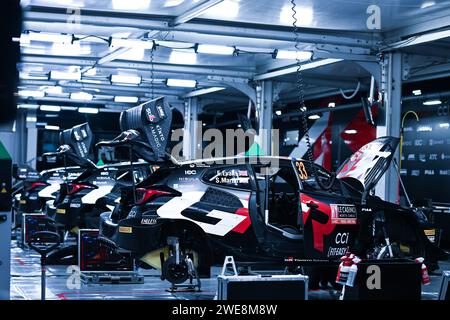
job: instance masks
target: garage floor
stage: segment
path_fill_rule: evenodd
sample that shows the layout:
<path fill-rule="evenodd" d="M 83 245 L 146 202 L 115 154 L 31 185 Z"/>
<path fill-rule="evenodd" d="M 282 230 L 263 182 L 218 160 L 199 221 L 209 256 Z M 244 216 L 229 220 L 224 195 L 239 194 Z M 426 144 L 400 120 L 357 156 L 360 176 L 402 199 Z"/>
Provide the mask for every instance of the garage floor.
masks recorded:
<path fill-rule="evenodd" d="M 47 273 L 47 286 L 46 295 L 48 300 L 112 300 L 116 299 L 129 300 L 213 300 L 216 293 L 217 280 L 213 278 L 201 280 L 202 292 L 183 292 L 171 293 L 166 291 L 170 286 L 168 282 L 164 282 L 159 279 L 159 272 L 155 270 L 138 270 L 145 278 L 144 284 L 105 284 L 101 285 L 95 284 L 82 284 L 81 289 L 68 289 L 66 282 L 68 278 L 67 266 L 49 266 Z M 35 300 L 40 299 L 40 258 L 34 251 L 20 249 L 13 240 L 11 258 L 11 300 Z M 431 275 L 431 284 L 422 288 L 422 297 L 425 301 L 437 299 L 440 286 L 441 270 L 450 270 L 450 261 L 440 263 L 441 269 L 435 274 Z M 331 290 L 310 290 L 309 295 L 310 300 L 336 300 L 340 293 Z M 212 272 L 218 272 L 218 268 Z"/>

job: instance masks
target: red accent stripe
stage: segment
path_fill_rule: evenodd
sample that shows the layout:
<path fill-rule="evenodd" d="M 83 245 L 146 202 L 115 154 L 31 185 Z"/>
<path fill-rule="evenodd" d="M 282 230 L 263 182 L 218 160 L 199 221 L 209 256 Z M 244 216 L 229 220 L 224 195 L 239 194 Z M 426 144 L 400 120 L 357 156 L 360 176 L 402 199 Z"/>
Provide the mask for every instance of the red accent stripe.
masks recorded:
<path fill-rule="evenodd" d="M 235 227 L 231 230 L 233 231 L 241 234 L 245 233 L 248 228 L 250 227 L 251 223 L 251 221 L 248 208 L 239 208 L 235 213 L 239 215 L 240 215 L 247 217 L 240 223 Z"/>

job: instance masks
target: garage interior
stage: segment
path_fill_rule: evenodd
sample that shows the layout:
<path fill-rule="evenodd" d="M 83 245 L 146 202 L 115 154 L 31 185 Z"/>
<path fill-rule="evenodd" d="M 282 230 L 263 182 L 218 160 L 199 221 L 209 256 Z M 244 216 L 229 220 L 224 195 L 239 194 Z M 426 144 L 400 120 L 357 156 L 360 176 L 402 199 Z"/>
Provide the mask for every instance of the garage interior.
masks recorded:
<path fill-rule="evenodd" d="M 271 231 L 258 235 L 252 211 L 252 196 L 259 193 L 255 206 L 265 214 L 260 223 L 278 230 L 291 241 L 307 230 L 292 227 L 306 215 L 303 201 L 297 199 L 309 182 L 295 182 L 294 190 L 275 191 L 276 179 L 262 178 L 258 165 L 239 168 L 238 181 L 228 181 L 224 170 L 222 186 L 203 183 L 209 171 L 198 164 L 209 157 L 207 131 L 228 136 L 228 130 L 253 130 L 254 134 L 241 150 L 216 150 L 211 156 L 281 157 L 301 173 L 302 158 L 321 167 L 306 164 L 305 173 L 318 180 L 320 168 L 336 174 L 326 175 L 332 186 L 320 191 L 333 193 L 333 183 L 340 180 L 342 165 L 349 158 L 351 163 L 364 145 L 382 137 L 394 137 L 395 147 L 386 155 L 377 154 L 390 160 L 390 164 L 354 207 L 345 193 L 345 202 L 331 205 L 331 213 L 347 205 L 358 211 L 358 220 L 373 208 L 367 196 L 397 205 L 398 212 L 422 212 L 426 222 L 421 233 L 439 253 L 436 261 L 422 263 L 412 248 L 396 242 L 394 250 L 383 226 L 386 253 L 377 255 L 397 275 L 417 266 L 417 276 L 404 281 L 416 288 L 421 300 L 450 300 L 446 284 L 450 276 L 450 193 L 446 187 L 450 182 L 450 5 L 448 1 L 408 0 L 388 1 L 314 0 L 133 0 L 21 0 L 16 31 L 4 31 L 11 47 L 20 50 L 17 63 L 12 62 L 18 78 L 14 92 L 14 107 L 2 114 L 0 129 L 1 194 L 0 259 L 0 299 L 41 300 L 43 279 L 45 284 L 44 295 L 47 300 L 198 300 L 228 299 L 221 291 L 230 271 L 221 263 L 211 263 L 208 276 L 196 278 L 200 259 L 196 253 L 181 255 L 186 270 L 176 270 L 183 281 L 161 280 L 161 270 L 154 268 L 162 251 L 144 266 L 125 248 L 117 248 L 120 256 L 132 265 L 127 271 L 104 269 L 80 271 L 82 237 L 79 229 L 101 229 L 101 215 L 109 217 L 124 200 L 125 189 L 136 199 L 141 184 L 164 175 L 168 187 L 154 197 L 163 199 L 170 192 L 190 192 L 191 184 L 201 181 L 216 200 L 231 185 L 237 201 L 235 219 L 245 210 L 250 226 L 234 223 L 230 242 L 252 231 L 258 240 Z M 58 214 L 74 206 L 60 207 L 53 204 L 72 179 L 68 167 L 76 167 L 82 172 L 118 170 L 112 181 L 129 180 L 126 188 L 112 187 L 88 205 L 105 209 L 88 216 L 94 221 L 63 229 L 48 213 L 51 208 Z M 274 266 L 249 266 L 234 254 L 224 253 L 224 257 L 233 255 L 242 277 L 260 275 L 285 276 L 287 271 L 306 287 L 298 299 L 321 300 L 353 299 L 365 300 L 360 286 L 336 286 L 336 272 L 345 266 L 344 254 L 332 258 L 332 278 L 317 280 L 317 266 L 292 266 L 284 264 L 296 259 L 287 255 Z M 170 105 L 170 127 L 164 127 L 168 109 L 155 116 L 166 132 L 161 152 L 149 141 L 157 161 L 151 162 L 132 147 L 132 129 L 139 130 L 139 139 L 145 135 L 145 127 L 132 127 L 124 114 L 139 105 L 150 113 Z M 58 235 L 58 250 L 74 245 L 78 251 L 70 262 L 47 263 L 45 276 L 41 274 L 42 256 L 27 241 L 35 240 L 39 247 L 49 243 L 26 229 L 42 227 L 43 222 L 47 232 Z M 89 161 L 77 161 L 65 155 L 61 145 L 68 143 L 79 158 L 81 154 L 60 135 L 62 131 L 72 133 L 81 132 L 93 137 L 88 144 Z M 48 198 L 38 199 L 39 207 L 30 209 L 26 205 L 33 188 L 44 188 L 50 185 L 43 173 L 51 171 L 60 178 Z M 178 251 L 183 242 L 169 233 L 166 255 L 179 263 Z M 167 169 L 158 161 L 177 147 L 180 152 L 175 168 Z M 102 141 L 117 141 L 118 136 L 131 143 L 117 149 L 114 144 L 95 145 Z M 377 217 L 374 222 L 402 225 L 401 220 Z M 207 218 L 221 220 L 207 212 L 199 226 L 206 232 Z M 177 184 L 170 184 L 171 178 L 179 169 L 184 175 Z M 336 224 L 345 229 L 357 222 L 356 217 Z M 394 289 L 386 289 L 378 295 L 403 297 Z M 118 222 L 119 233 L 132 233 L 132 227 Z M 273 240 L 272 247 L 284 253 L 283 241 Z M 114 191 L 120 196 L 111 206 L 106 198 Z M 295 214 L 291 220 L 277 217 L 292 210 Z M 184 220 L 192 221 L 197 213 L 182 213 Z M 250 288 L 239 298 L 254 299 Z M 277 201 L 294 203 L 291 207 L 273 205 Z M 162 218 L 164 205 L 153 210 Z M 275 280 L 266 284 L 267 291 L 277 284 Z M 116 238 L 100 240 L 106 246 Z M 151 164 L 130 164 L 130 159 Z M 428 268 L 429 280 L 424 277 L 424 265 Z M 181 140 L 174 139 L 175 132 L 181 132 Z M 240 184 L 252 184 L 250 192 Z M 206 172 L 203 178 L 195 178 L 200 171 Z M 149 217 L 148 224 L 160 224 Z M 366 258 L 360 255 L 362 269 Z M 349 244 L 342 253 L 354 248 Z M 119 136 L 128 129 L 129 136 Z"/>

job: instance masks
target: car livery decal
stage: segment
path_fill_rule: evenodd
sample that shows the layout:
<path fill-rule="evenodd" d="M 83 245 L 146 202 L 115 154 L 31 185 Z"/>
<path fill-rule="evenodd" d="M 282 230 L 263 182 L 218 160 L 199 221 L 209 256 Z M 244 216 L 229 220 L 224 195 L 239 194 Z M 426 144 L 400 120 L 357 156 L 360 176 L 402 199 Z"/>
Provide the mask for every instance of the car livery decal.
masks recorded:
<path fill-rule="evenodd" d="M 205 193 L 201 191 L 184 192 L 180 197 L 174 197 L 158 209 L 157 208 L 157 213 L 161 218 L 170 219 L 179 219 L 191 221 L 203 229 L 206 233 L 220 236 L 224 236 L 231 231 L 234 231 L 238 233 L 243 233 L 247 230 L 251 223 L 248 213 L 248 201 L 240 199 L 240 200 L 244 208 L 239 208 L 235 213 L 214 209 L 209 212 L 205 217 L 210 219 L 210 221 L 214 221 L 214 223 L 208 223 L 195 220 L 183 214 L 184 210 L 188 209 L 199 201 Z"/>
<path fill-rule="evenodd" d="M 112 185 L 107 185 L 105 186 L 101 186 L 96 189 L 95 189 L 87 194 L 81 198 L 82 203 L 85 204 L 95 204 L 98 199 L 103 197 L 110 193 L 114 186 Z"/>
<path fill-rule="evenodd" d="M 314 248 L 315 249 L 321 252 L 324 252 L 324 237 L 330 235 L 334 230 L 336 225 L 329 223 L 331 216 L 331 210 L 330 206 L 322 202 L 315 199 L 304 194 L 301 194 L 301 206 L 303 214 L 303 224 L 305 225 L 310 222 L 312 223 L 313 236 Z M 312 203 L 318 206 L 316 210 L 311 210 L 308 204 Z"/>
<path fill-rule="evenodd" d="M 38 196 L 42 198 L 55 198 L 55 195 L 52 194 L 58 191 L 59 191 L 60 187 L 59 181 L 58 183 L 55 183 L 51 184 L 40 191 L 38 192 Z"/>

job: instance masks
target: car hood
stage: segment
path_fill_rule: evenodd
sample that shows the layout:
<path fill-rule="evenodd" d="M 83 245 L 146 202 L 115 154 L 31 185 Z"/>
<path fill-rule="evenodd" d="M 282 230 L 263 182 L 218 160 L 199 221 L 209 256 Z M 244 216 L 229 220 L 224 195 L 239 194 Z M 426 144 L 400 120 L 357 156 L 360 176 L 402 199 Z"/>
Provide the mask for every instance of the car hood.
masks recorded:
<path fill-rule="evenodd" d="M 378 138 L 367 144 L 362 147 L 343 163 L 337 171 L 336 177 L 339 179 L 351 179 L 359 181 L 362 186 L 366 191 L 374 188 L 383 175 L 389 167 L 393 158 L 399 142 L 399 138 L 387 136 Z"/>

